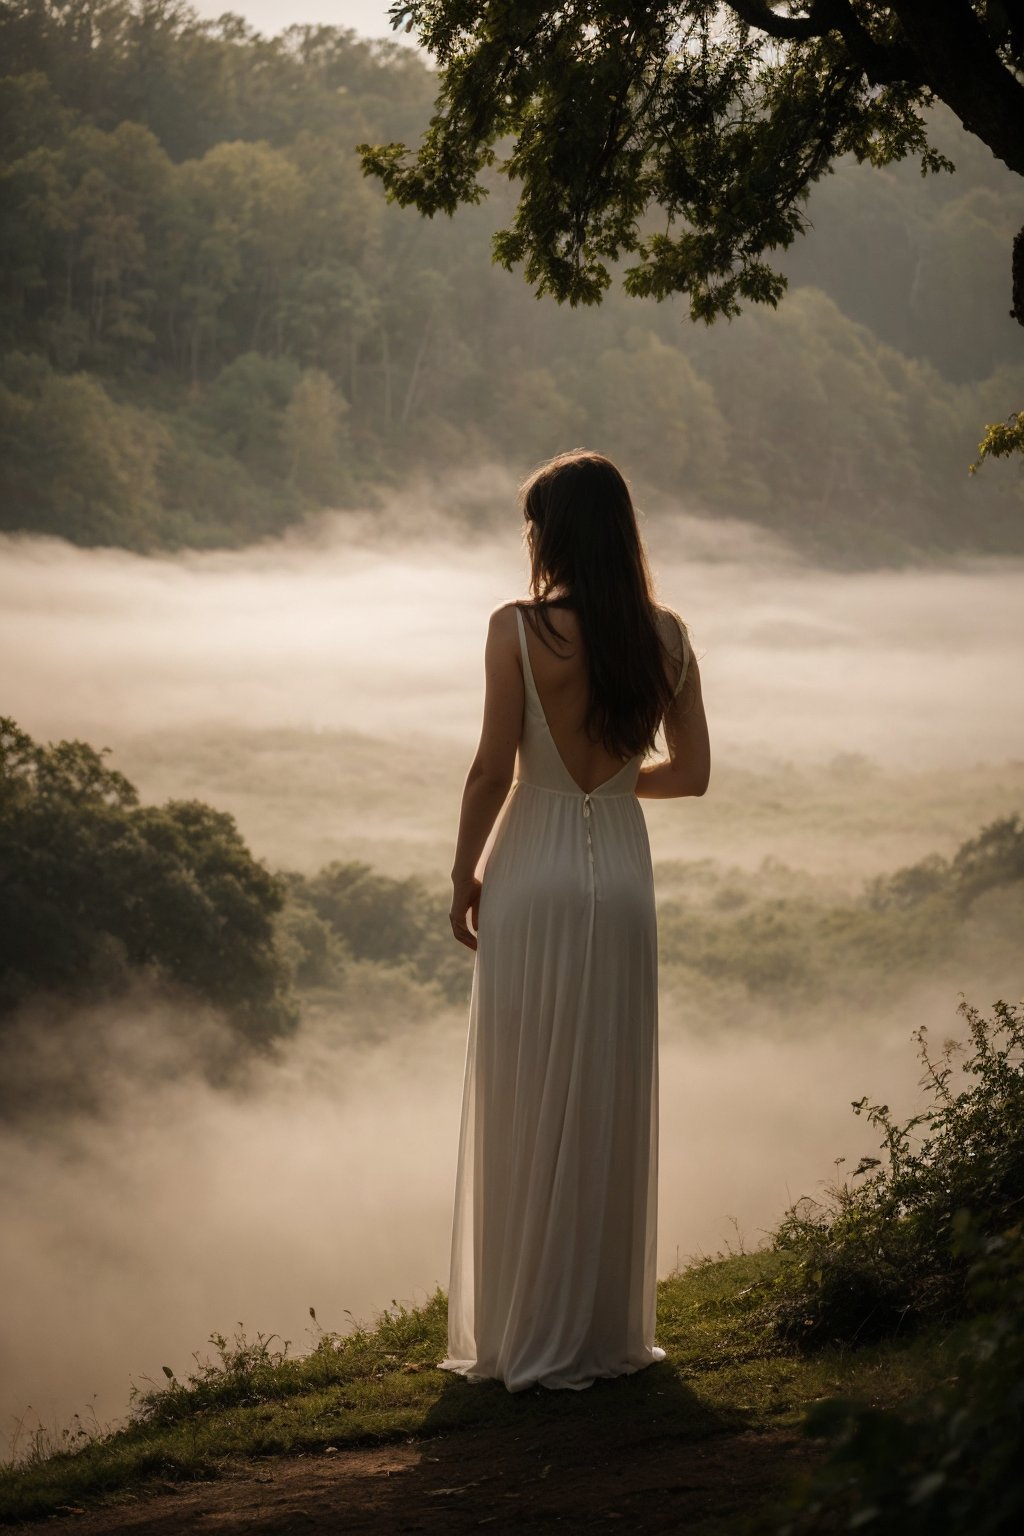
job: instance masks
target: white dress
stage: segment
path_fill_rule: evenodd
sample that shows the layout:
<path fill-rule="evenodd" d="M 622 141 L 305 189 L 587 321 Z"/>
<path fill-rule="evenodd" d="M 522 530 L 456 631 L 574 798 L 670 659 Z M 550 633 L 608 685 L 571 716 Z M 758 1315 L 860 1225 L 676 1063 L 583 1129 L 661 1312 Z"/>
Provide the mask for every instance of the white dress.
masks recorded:
<path fill-rule="evenodd" d="M 500 819 L 482 878 L 465 1068 L 448 1299 L 448 1355 L 439 1365 L 473 1380 L 497 1379 L 513 1392 L 532 1386 L 583 1389 L 599 1378 L 631 1373 L 665 1357 L 654 1342 L 656 1309 L 658 1105 L 657 934 L 652 864 L 646 822 L 635 789 L 642 753 L 587 794 L 570 775 L 552 739 L 532 675 L 522 613 L 516 608 L 526 699 L 516 778 Z M 680 688 L 691 654 L 684 629 L 671 625 L 681 644 Z"/>

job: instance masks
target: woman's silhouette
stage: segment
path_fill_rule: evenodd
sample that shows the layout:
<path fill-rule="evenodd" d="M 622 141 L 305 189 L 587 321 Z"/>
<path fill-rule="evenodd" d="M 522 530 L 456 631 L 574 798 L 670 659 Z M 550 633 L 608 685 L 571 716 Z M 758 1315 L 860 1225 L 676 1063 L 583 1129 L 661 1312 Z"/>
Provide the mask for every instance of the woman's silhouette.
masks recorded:
<path fill-rule="evenodd" d="M 552 458 L 521 488 L 533 600 L 504 604 L 491 615 L 485 651 L 486 689 L 481 739 L 465 785 L 453 873 L 452 929 L 475 952 L 456 1188 L 448 1315 L 448 1355 L 441 1365 L 472 1380 L 497 1379 L 513 1392 L 532 1385 L 578 1389 L 665 1358 L 655 1343 L 658 1066 L 657 938 L 652 868 L 646 824 L 638 798 L 702 795 L 709 780 L 710 752 L 698 670 L 682 620 L 653 601 L 650 576 L 628 488 L 614 464 L 583 449 Z M 642 767 L 662 722 L 669 759 Z M 476 866 L 503 806 L 481 884 Z"/>

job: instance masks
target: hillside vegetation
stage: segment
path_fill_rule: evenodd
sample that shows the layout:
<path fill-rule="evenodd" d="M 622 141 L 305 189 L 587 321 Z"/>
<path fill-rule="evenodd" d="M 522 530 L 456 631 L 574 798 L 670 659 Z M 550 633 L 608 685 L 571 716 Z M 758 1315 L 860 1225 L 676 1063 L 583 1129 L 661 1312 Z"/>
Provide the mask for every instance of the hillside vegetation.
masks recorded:
<path fill-rule="evenodd" d="M 729 1484 L 743 1521 L 710 1529 L 809 1534 L 847 1529 L 1010 1532 L 1021 1509 L 1015 1453 L 1024 1423 L 1019 1371 L 1024 1355 L 1024 1010 L 1000 997 L 988 1011 L 962 1001 L 963 1040 L 934 1049 L 922 1024 L 916 1031 L 926 1103 L 908 1122 L 863 1095 L 851 1105 L 879 1132 L 879 1148 L 817 1198 L 799 1197 L 756 1249 L 694 1260 L 659 1283 L 659 1335 L 667 1363 L 569 1402 L 540 1388 L 516 1402 L 499 1387 L 482 1390 L 436 1369 L 446 1347 L 446 1299 L 440 1289 L 420 1307 L 391 1306 L 369 1327 L 325 1331 L 313 1313 L 313 1346 L 296 1356 L 276 1335 L 210 1335 L 216 1356 L 166 1364 L 163 1383 L 134 1390 L 127 1423 L 116 1429 L 35 1431 L 0 1472 L 0 1519 L 34 1518 L 92 1504 L 113 1530 L 118 1500 L 158 1483 L 234 1479 L 239 1460 L 452 1435 L 447 1455 L 458 1460 L 458 1435 L 494 1433 L 486 1474 L 457 1493 L 501 1475 L 502 1446 L 512 1425 L 531 1425 L 557 1448 L 571 1428 L 599 1460 L 613 1444 L 631 1465 L 668 1436 L 677 1456 L 704 1440 L 806 1429 L 822 1441 L 799 1488 L 786 1493 L 786 1462 L 749 1461 L 747 1440 L 734 1453 L 745 1470 Z M 8 719 L 0 731 L 0 1047 L 7 1118 L 91 1113 L 91 1078 L 59 1044 L 82 1027 L 83 1006 L 147 991 L 224 1021 L 210 1057 L 207 1037 L 157 1071 L 199 1071 L 225 1085 L 254 1053 L 268 1054 L 298 1026 L 388 1027 L 379 1000 L 396 987 L 419 1020 L 467 1000 L 469 958 L 437 942 L 445 899 L 420 879 L 385 876 L 364 863 L 334 861 L 313 875 L 274 874 L 252 857 L 232 818 L 196 800 L 143 807 L 131 783 L 85 742 L 40 746 Z M 673 870 L 678 893 L 662 904 L 669 981 L 738 986 L 814 1017 L 849 990 L 862 1018 L 913 976 L 965 964 L 979 933 L 1006 967 L 1005 939 L 1018 945 L 1024 872 L 1024 826 L 1017 815 L 993 821 L 948 858 L 933 856 L 869 881 L 859 899 L 842 904 L 783 866 L 752 881 L 702 863 Z M 587 1485 L 580 1519 L 600 1493 Z"/>
<path fill-rule="evenodd" d="M 593 1387 L 585 1394 L 507 1393 L 499 1384 L 471 1385 L 436 1369 L 446 1349 L 446 1306 L 440 1289 L 418 1309 L 391 1304 L 372 1329 L 324 1331 L 314 1313 L 314 1346 L 296 1357 L 275 1335 L 210 1335 L 217 1359 L 200 1357 L 184 1378 L 166 1364 L 163 1383 L 135 1392 L 127 1426 L 95 1435 L 66 1433 L 62 1445 L 41 1434 L 0 1475 L 0 1518 L 31 1518 L 97 1501 L 113 1513 L 120 1490 L 144 1487 L 147 1480 L 217 1480 L 239 1460 L 448 1434 L 447 1463 L 458 1463 L 458 1433 L 496 1431 L 488 1477 L 438 1492 L 462 1495 L 490 1479 L 492 1487 L 461 1501 L 460 1514 L 493 1497 L 509 1436 L 535 1430 L 555 1466 L 569 1426 L 582 1424 L 594 1444 L 624 1436 L 628 1456 L 642 1455 L 647 1441 L 686 1443 L 797 1424 L 833 1443 L 817 1474 L 785 1495 L 779 1474 L 768 1506 L 751 1491 L 741 1520 L 715 1529 L 804 1532 L 858 1529 L 1010 1532 L 1022 1506 L 1016 1454 L 1024 1421 L 1019 1372 L 1024 1355 L 1024 1245 L 1020 1215 L 1024 1192 L 1024 1015 L 1000 1002 L 989 1019 L 967 1006 L 971 1050 L 954 1085 L 951 1067 L 933 1071 L 930 1109 L 902 1127 L 873 1105 L 886 1156 L 855 1172 L 810 1222 L 793 1206 L 760 1250 L 697 1261 L 659 1283 L 658 1336 L 669 1358 L 635 1377 Z M 741 1491 L 751 1471 L 738 1460 L 731 1475 Z M 584 1523 L 590 1510 L 585 1492 L 576 1513 Z M 593 1477 L 590 1499 L 600 1502 L 600 1477 Z"/>
<path fill-rule="evenodd" d="M 0 176 L 3 186 L 0 400 L 0 527 L 139 549 L 246 544 L 325 506 L 386 502 L 388 490 L 416 475 L 443 478 L 456 465 L 506 462 L 519 472 L 546 454 L 585 440 L 620 459 L 645 503 L 746 518 L 782 531 L 818 560 L 854 566 L 903 562 L 958 550 L 1021 551 L 1024 489 L 1014 464 L 967 474 L 984 421 L 1004 416 L 1024 384 L 1017 329 L 1005 314 L 1005 253 L 1018 220 L 1015 180 L 945 118 L 932 135 L 959 170 L 923 179 L 911 164 L 879 171 L 843 164 L 812 198 L 813 233 L 786 257 L 792 286 L 781 307 L 698 330 L 679 307 L 611 296 L 596 314 L 537 303 L 519 279 L 490 266 L 490 231 L 508 215 L 509 187 L 495 181 L 488 205 L 431 223 L 391 207 L 359 170 L 358 141 L 416 140 L 433 104 L 434 77 L 419 56 L 390 42 L 369 43 L 342 29 L 296 25 L 268 40 L 235 16 L 201 22 L 187 5 L 153 0 L 12 0 L 0 10 Z M 460 515 L 487 517 L 486 499 Z"/>
<path fill-rule="evenodd" d="M 231 817 L 197 801 L 173 801 L 160 808 L 140 806 L 135 788 L 86 742 L 64 742 L 50 747 L 39 746 L 11 720 L 0 717 L 0 1044 L 4 1019 L 42 995 L 60 1018 L 67 1007 L 117 995 L 136 979 L 206 1002 L 230 1019 L 240 1039 L 256 1045 L 293 1029 L 296 1015 L 287 993 L 289 977 L 276 948 L 274 918 L 284 902 L 282 884 L 251 856 Z M 5 1096 L 12 1086 L 5 1073 Z"/>
<path fill-rule="evenodd" d="M 146 1029 L 144 998 L 169 1000 L 190 1017 L 203 1010 L 224 1026 L 197 1038 L 166 1071 L 199 1069 L 215 1084 L 243 1076 L 248 1058 L 272 1054 L 302 1023 L 363 1039 L 389 1029 L 396 1016 L 428 1018 L 468 1006 L 473 955 L 448 939 L 448 891 L 417 876 L 395 877 L 358 860 L 333 860 L 314 874 L 272 870 L 252 855 L 233 817 L 197 799 L 142 806 L 134 785 L 88 743 L 70 740 L 44 747 L 8 718 L 0 721 L 0 988 L 0 1104 L 14 1117 L 91 1104 L 91 1082 L 74 1055 L 46 1046 L 83 1030 L 83 1009 L 128 998 Z M 952 991 L 968 965 L 1010 975 L 1016 968 L 1024 909 L 1024 823 L 1017 813 L 991 821 L 947 859 L 937 854 L 869 880 L 858 895 L 844 899 L 785 864 L 748 874 L 705 860 L 667 865 L 659 875 L 659 951 L 664 990 L 690 999 L 690 1016 L 711 1030 L 756 1028 L 748 1016 L 754 1001 L 798 1029 L 820 1030 L 820 1010 L 842 1005 L 864 1017 L 896 1003 L 918 978 L 943 979 Z"/>
<path fill-rule="evenodd" d="M 386 1034 L 397 1018 L 435 1018 L 468 1005 L 473 956 L 448 940 L 448 892 L 416 876 L 395 877 L 358 860 L 334 860 L 312 874 L 275 870 L 253 857 L 232 816 L 196 799 L 141 806 L 135 786 L 86 741 L 40 745 L 10 719 L 0 721 L 0 963 L 0 1106 L 11 1118 L 94 1107 L 94 1071 L 57 1043 L 86 1029 L 83 1012 L 124 1001 L 144 1034 L 163 1030 L 157 1018 L 147 1023 L 146 999 L 169 1001 L 189 1018 L 206 1015 L 216 1027 L 197 1033 L 160 1071 L 200 1071 L 214 1084 L 243 1080 L 248 1061 L 271 1054 L 301 1027 L 363 1041 Z M 1016 975 L 1024 910 L 1024 822 L 1017 813 L 994 820 L 954 851 L 876 876 L 849 898 L 804 872 L 779 863 L 748 873 L 704 859 L 660 868 L 659 943 L 663 991 L 686 999 L 687 1029 L 719 1034 L 760 1028 L 767 1016 L 791 1034 L 820 1030 L 821 1009 L 864 1018 L 899 1007 L 912 986 L 926 979 L 957 991 L 962 975 Z M 100 1058 L 112 1043 L 99 1036 L 93 1046 Z"/>

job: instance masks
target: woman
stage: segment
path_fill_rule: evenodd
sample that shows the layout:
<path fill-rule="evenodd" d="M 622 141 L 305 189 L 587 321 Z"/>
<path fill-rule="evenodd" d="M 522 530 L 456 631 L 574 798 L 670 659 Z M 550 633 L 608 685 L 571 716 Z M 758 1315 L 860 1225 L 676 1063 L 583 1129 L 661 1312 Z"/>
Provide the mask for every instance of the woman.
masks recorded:
<path fill-rule="evenodd" d="M 534 1385 L 579 1389 L 665 1358 L 655 1343 L 657 1154 L 657 939 L 651 855 L 639 798 L 704 794 L 711 768 L 698 669 L 681 619 L 653 603 L 650 577 L 628 488 L 612 462 L 582 449 L 549 460 L 521 488 L 534 601 L 506 604 L 491 615 L 485 652 L 486 690 L 481 740 L 466 781 L 453 872 L 452 929 L 475 952 L 455 1204 L 445 1368 L 475 1380 L 497 1379 L 513 1392 Z M 643 766 L 663 722 L 669 760 Z M 481 884 L 476 866 L 504 804 Z"/>

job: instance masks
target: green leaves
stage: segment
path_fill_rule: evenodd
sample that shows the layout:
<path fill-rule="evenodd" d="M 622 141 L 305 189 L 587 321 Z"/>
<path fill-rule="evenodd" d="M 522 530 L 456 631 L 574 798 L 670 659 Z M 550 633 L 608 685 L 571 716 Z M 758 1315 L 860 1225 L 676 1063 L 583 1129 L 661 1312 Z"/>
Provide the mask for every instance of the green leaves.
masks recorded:
<path fill-rule="evenodd" d="M 949 1368 L 944 1384 L 893 1410 L 845 1397 L 821 1400 L 805 1414 L 803 1428 L 806 1434 L 831 1440 L 830 1450 L 812 1480 L 790 1499 L 791 1516 L 779 1529 L 779 1536 L 816 1536 L 843 1530 L 867 1530 L 881 1536 L 1003 1536 L 1019 1529 L 1024 1513 L 1024 1488 L 1020 1476 L 1021 1431 L 1024 1426 L 1024 1244 L 1020 1223 L 986 1237 L 980 1221 L 965 1207 L 955 1213 L 957 1253 L 974 1258 L 968 1281 L 976 1317 L 953 1332 L 948 1350 Z"/>
<path fill-rule="evenodd" d="M 880 165 L 919 152 L 929 170 L 949 162 L 927 148 L 919 109 L 927 93 L 900 81 L 873 87 L 865 74 L 864 51 L 851 51 L 833 25 L 794 24 L 777 39 L 758 27 L 758 7 L 724 7 L 688 0 L 628 7 L 592 4 L 514 6 L 443 1 L 393 7 L 393 22 L 412 23 L 442 65 L 436 112 L 415 156 L 399 143 L 360 147 L 364 172 L 381 180 L 390 198 L 430 216 L 483 196 L 479 173 L 492 162 L 497 141 L 511 145 L 499 168 L 521 189 L 513 223 L 494 240 L 494 258 L 505 267 L 521 266 L 534 289 L 571 305 L 598 303 L 611 282 L 609 266 L 624 253 L 640 257 L 623 278 L 628 293 L 659 298 L 686 293 L 695 320 L 737 314 L 743 302 L 776 306 L 785 288 L 785 279 L 762 260 L 765 252 L 787 247 L 803 229 L 801 206 L 812 184 L 847 150 Z"/>
<path fill-rule="evenodd" d="M 984 435 L 978 446 L 978 457 L 969 467 L 971 475 L 977 471 L 986 458 L 1005 458 L 1014 455 L 1024 453 L 1024 414 L 1014 411 L 1005 422 L 999 422 L 988 425 Z"/>
<path fill-rule="evenodd" d="M 866 88 L 864 70 L 835 30 L 777 43 L 707 3 L 520 5 L 481 0 L 397 6 L 400 26 L 414 20 L 444 72 L 397 44 L 370 44 L 341 29 L 296 27 L 271 41 L 230 16 L 212 24 L 152 0 L 85 0 L 84 7 L 7 6 L 0 19 L 6 76 L 0 75 L 3 294 L 0 298 L 0 526 L 141 550 L 242 544 L 412 475 L 448 475 L 452 462 L 530 456 L 589 439 L 640 467 L 645 493 L 666 507 L 685 492 L 704 512 L 748 518 L 793 537 L 811 558 L 860 566 L 973 547 L 995 553 L 1020 547 L 1020 486 L 1007 465 L 991 465 L 984 486 L 963 476 L 978 434 L 961 423 L 996 418 L 1018 395 L 1014 331 L 991 296 L 1019 209 L 1014 184 L 936 113 L 928 125 L 965 168 L 959 197 L 905 174 L 861 175 L 855 159 L 882 166 L 906 152 L 933 170 L 950 162 L 927 143 L 920 90 L 891 79 Z M 604 308 L 586 318 L 534 304 L 509 269 L 569 308 Z M 639 349 L 652 370 L 644 408 L 614 409 L 640 377 Z M 1015 441 L 1012 421 L 993 430 L 986 456 L 1000 457 Z M 684 313 L 706 323 L 745 311 L 738 325 L 679 329 Z M 872 7 L 874 38 L 888 46 L 887 7 Z M 816 239 L 800 242 L 812 189 Z M 92 47 L 83 53 L 75 28 L 92 17 Z M 682 297 L 675 312 L 632 302 Z"/>
<path fill-rule="evenodd" d="M 159 988 L 170 985 L 220 1009 L 243 1037 L 256 1044 L 290 1030 L 296 1020 L 286 992 L 287 976 L 276 946 L 274 920 L 284 900 L 281 882 L 251 856 L 231 817 L 197 801 L 170 802 L 163 806 L 139 806 L 135 787 L 103 761 L 105 754 L 80 741 L 38 746 L 8 718 L 0 721 L 0 930 L 0 1017 L 40 992 L 77 1003 L 112 996 L 143 973 Z"/>
<path fill-rule="evenodd" d="M 904 1123 L 895 1121 L 887 1104 L 855 1099 L 851 1107 L 881 1131 L 883 1158 L 863 1158 L 852 1176 L 863 1181 L 834 1185 L 825 1201 L 797 1200 L 774 1233 L 774 1242 L 793 1257 L 764 1311 L 782 1337 L 817 1346 L 830 1342 L 865 1342 L 929 1318 L 956 1319 L 969 1307 L 986 1305 L 976 1286 L 971 1294 L 971 1264 L 986 1243 L 1015 1222 L 1024 1201 L 1024 1011 L 997 999 L 988 1018 L 964 999 L 958 1009 L 967 1026 L 968 1042 L 947 1041 L 938 1057 L 932 1056 L 924 1025 L 914 1031 L 930 1103 Z"/>

